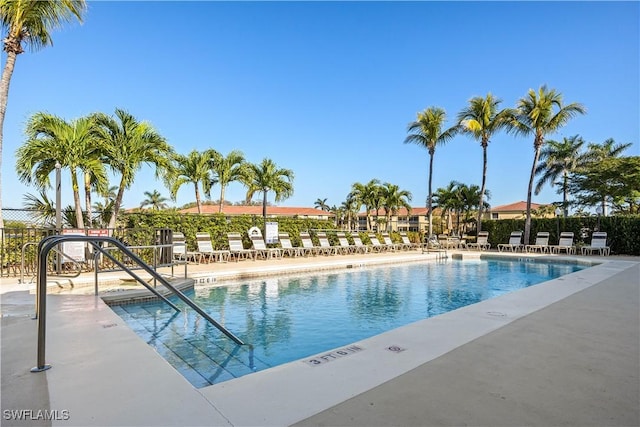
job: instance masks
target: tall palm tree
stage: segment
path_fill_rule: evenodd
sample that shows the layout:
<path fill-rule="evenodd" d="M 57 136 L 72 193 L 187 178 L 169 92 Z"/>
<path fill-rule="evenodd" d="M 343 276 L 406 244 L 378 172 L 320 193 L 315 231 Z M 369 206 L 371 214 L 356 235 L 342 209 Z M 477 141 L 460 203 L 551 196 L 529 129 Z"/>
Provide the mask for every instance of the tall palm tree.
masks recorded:
<path fill-rule="evenodd" d="M 293 185 L 294 173 L 291 169 L 279 168 L 270 158 L 264 158 L 260 164 L 249 164 L 247 174 L 244 183 L 247 187 L 247 192 L 246 196 L 247 200 L 251 200 L 256 192 L 261 192 L 263 195 L 262 210 L 263 218 L 266 224 L 267 204 L 267 198 L 270 191 L 275 192 L 275 202 L 287 199 L 292 196 L 294 190 Z"/>
<path fill-rule="evenodd" d="M 452 139 L 460 130 L 460 125 L 453 126 L 443 131 L 442 129 L 446 119 L 446 113 L 444 109 L 437 107 L 430 107 L 421 112 L 417 113 L 417 120 L 408 124 L 407 130 L 409 134 L 405 139 L 404 143 L 414 143 L 427 149 L 430 157 L 429 166 L 428 189 L 427 207 L 428 209 L 428 232 L 430 237 L 433 233 L 432 216 L 432 199 L 433 195 L 432 190 L 433 161 L 436 147 L 444 144 Z"/>
<path fill-rule="evenodd" d="M 518 101 L 515 110 L 510 111 L 509 130 L 518 135 L 527 136 L 533 134 L 534 159 L 531 169 L 527 195 L 527 200 L 524 239 L 524 245 L 529 244 L 531 225 L 531 200 L 536 169 L 541 149 L 544 145 L 546 136 L 556 132 L 572 118 L 579 114 L 584 114 L 586 111 L 585 107 L 578 103 L 564 105 L 562 101 L 562 95 L 554 89 L 548 89 L 546 85 L 542 85 L 537 92 L 531 88 L 527 95 Z"/>
<path fill-rule="evenodd" d="M 1 166 L 3 139 L 3 127 L 8 99 L 9 88 L 14 69 L 17 56 L 23 52 L 26 44 L 33 52 L 53 44 L 50 32 L 75 18 L 81 22 L 83 14 L 87 7 L 85 0 L 43 0 L 35 1 L 13 0 L 2 0 L 0 4 L 0 27 L 6 31 L 6 36 L 3 40 L 3 49 L 6 54 L 6 59 L 0 82 L 0 171 Z M 2 201 L 0 197 L 0 229 L 4 228 L 2 213 Z M 0 189 L 1 187 L 1 173 L 0 175 Z"/>
<path fill-rule="evenodd" d="M 219 212 L 223 212 L 226 188 L 229 183 L 236 181 L 242 181 L 246 173 L 247 167 L 243 153 L 237 150 L 233 150 L 225 157 L 219 155 L 214 157 L 211 168 L 214 174 L 212 184 L 219 184 L 220 186 Z"/>
<path fill-rule="evenodd" d="M 535 187 L 534 194 L 539 194 L 542 188 L 548 183 L 560 186 L 563 196 L 562 206 L 564 218 L 568 217 L 568 203 L 569 181 L 570 174 L 582 165 L 585 161 L 585 157 L 581 150 L 585 141 L 577 135 L 568 138 L 564 137 L 562 141 L 548 140 L 545 146 L 540 150 L 540 162 L 535 171 L 535 175 L 541 175 Z"/>
<path fill-rule="evenodd" d="M 356 197 L 351 193 L 349 193 L 344 201 L 341 205 L 341 207 L 346 214 L 347 228 L 350 232 L 353 228 L 354 222 L 356 223 L 356 230 L 357 228 L 357 216 L 361 206 Z"/>
<path fill-rule="evenodd" d="M 100 127 L 100 139 L 104 148 L 104 161 L 113 171 L 120 174 L 120 180 L 116 197 L 113 206 L 113 211 L 109 223 L 109 228 L 115 228 L 118 214 L 121 207 L 125 190 L 133 184 L 136 174 L 144 164 L 155 166 L 156 176 L 162 176 L 170 167 L 170 160 L 173 150 L 163 137 L 155 130 L 151 124 L 145 121 L 138 121 L 133 115 L 122 109 L 115 109 L 115 118 L 101 113 L 97 114 L 94 118 Z"/>
<path fill-rule="evenodd" d="M 412 200 L 412 195 L 410 191 L 400 189 L 399 186 L 386 182 L 381 186 L 382 206 L 385 212 L 386 226 L 386 231 L 390 232 L 391 220 L 391 215 L 396 215 L 399 209 L 405 207 L 409 213 L 411 209 L 410 201 Z"/>
<path fill-rule="evenodd" d="M 144 194 L 147 197 L 141 203 L 140 208 L 145 208 L 146 206 L 150 206 L 151 210 L 159 210 L 164 209 L 168 206 L 166 202 L 168 199 L 162 196 L 161 193 L 156 190 L 152 191 L 154 192 L 145 191 Z"/>
<path fill-rule="evenodd" d="M 470 185 L 460 184 L 457 189 L 461 203 L 461 213 L 464 218 L 465 231 L 467 230 L 467 226 L 472 220 L 472 212 L 476 210 L 481 212 L 489 208 L 489 204 L 484 200 L 481 201 L 480 192 L 480 187 L 474 184 Z M 489 199 L 491 196 L 489 190 L 485 190 L 485 199 Z"/>
<path fill-rule="evenodd" d="M 585 155 L 585 162 L 598 162 L 610 158 L 615 158 L 632 145 L 631 143 L 623 144 L 616 144 L 614 139 L 609 138 L 601 144 L 593 143 L 589 143 L 587 147 L 588 151 Z M 603 216 L 607 216 L 606 196 L 602 201 L 601 207 Z"/>
<path fill-rule="evenodd" d="M 433 196 L 434 200 L 434 206 L 440 208 L 442 212 L 447 214 L 448 223 L 447 228 L 449 229 L 453 229 L 453 223 L 452 218 L 454 213 L 456 214 L 458 226 L 457 230 L 459 233 L 459 220 L 462 209 L 462 202 L 459 188 L 462 184 L 456 181 L 451 181 L 446 187 L 436 189 Z"/>
<path fill-rule="evenodd" d="M 479 141 L 483 150 L 483 171 L 479 205 L 483 206 L 486 187 L 487 165 L 487 151 L 488 145 L 493 134 L 506 126 L 508 110 L 498 110 L 498 106 L 502 101 L 489 93 L 484 97 L 475 97 L 469 100 L 469 105 L 458 113 L 458 120 L 463 132 L 469 134 L 475 139 Z M 483 210 L 479 208 L 477 220 L 477 231 L 481 232 L 481 222 Z"/>
<path fill-rule="evenodd" d="M 167 176 L 167 182 L 170 188 L 170 193 L 173 200 L 176 199 L 177 193 L 181 186 L 188 183 L 193 185 L 198 212 L 200 215 L 202 204 L 200 190 L 200 184 L 206 197 L 209 198 L 213 178 L 211 175 L 211 165 L 213 160 L 220 155 L 214 150 L 209 149 L 202 152 L 194 150 L 187 155 L 176 154 L 174 157 L 174 163 L 170 171 Z"/>
<path fill-rule="evenodd" d="M 327 198 L 322 199 L 318 198 L 314 203 L 314 207 L 321 210 L 326 211 L 330 211 L 330 208 L 328 204 L 327 203 Z"/>
<path fill-rule="evenodd" d="M 56 162 L 60 163 L 61 167 L 69 170 L 71 178 L 77 228 L 84 228 L 84 224 L 79 191 L 78 170 L 91 175 L 104 184 L 107 180 L 105 168 L 99 158 L 101 151 L 101 145 L 96 143 L 96 127 L 94 122 L 89 116 L 67 122 L 59 117 L 45 113 L 36 113 L 28 120 L 25 132 L 28 138 L 25 144 L 18 149 L 16 155 L 16 170 L 21 181 L 29 184 L 33 183 L 40 188 L 45 188 L 50 185 L 49 176 L 55 169 Z"/>
<path fill-rule="evenodd" d="M 351 196 L 355 198 L 360 206 L 364 205 L 366 210 L 366 217 L 367 231 L 371 231 L 371 211 L 375 209 L 376 215 L 379 208 L 379 202 L 380 198 L 379 193 L 380 181 L 376 179 L 372 179 L 366 185 L 358 182 L 352 184 Z"/>

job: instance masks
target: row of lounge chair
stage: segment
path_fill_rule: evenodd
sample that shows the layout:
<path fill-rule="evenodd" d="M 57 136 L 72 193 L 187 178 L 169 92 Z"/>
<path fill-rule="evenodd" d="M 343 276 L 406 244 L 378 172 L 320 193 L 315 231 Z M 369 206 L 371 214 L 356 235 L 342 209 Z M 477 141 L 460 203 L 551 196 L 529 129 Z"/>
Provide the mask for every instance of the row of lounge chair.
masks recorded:
<path fill-rule="evenodd" d="M 576 254 L 576 247 L 574 244 L 574 232 L 561 232 L 559 238 L 557 245 L 549 245 L 550 232 L 538 232 L 536 236 L 535 243 L 525 245 L 521 243 L 523 234 L 522 231 L 513 231 L 510 236 L 509 242 L 504 244 L 497 244 L 498 251 L 525 252 L 534 252 L 559 254 L 563 252 L 570 254 Z M 592 244 L 580 247 L 582 255 L 597 253 L 604 256 L 610 255 L 610 248 L 607 244 L 607 232 L 593 232 L 591 243 Z"/>
<path fill-rule="evenodd" d="M 327 234 L 321 231 L 315 234 L 320 245 L 315 244 L 309 232 L 300 232 L 301 246 L 294 246 L 288 233 L 278 233 L 280 247 L 268 247 L 260 234 L 249 236 L 253 247 L 245 249 L 241 233 L 227 233 L 229 249 L 214 249 L 209 232 L 196 232 L 198 251 L 187 251 L 185 235 L 174 231 L 173 236 L 174 247 L 173 252 L 174 259 L 199 263 L 216 261 L 221 262 L 232 260 L 238 261 L 244 259 L 264 259 L 305 256 L 390 252 L 419 249 L 426 251 L 431 249 L 442 250 L 449 248 L 464 249 L 489 250 L 492 245 L 488 242 L 489 232 L 479 232 L 476 242 L 468 243 L 457 238 L 447 238 L 446 243 L 442 240 L 425 243 L 415 243 L 410 241 L 406 233 L 400 233 L 401 243 L 393 242 L 388 233 L 382 233 L 382 243 L 374 232 L 368 235 L 371 244 L 364 244 L 357 232 L 352 235 L 352 245 L 344 232 L 336 232 L 338 246 L 331 245 Z M 534 244 L 522 245 L 522 231 L 513 231 L 507 243 L 497 245 L 498 251 L 521 252 L 559 253 L 575 254 L 574 232 L 561 232 L 557 246 L 549 244 L 549 232 L 538 232 Z M 597 253 L 605 256 L 610 254 L 610 248 L 606 245 L 607 232 L 593 232 L 591 244 L 580 248 L 583 255 Z"/>
<path fill-rule="evenodd" d="M 428 250 L 427 245 L 411 242 L 405 232 L 400 234 L 402 242 L 394 244 L 388 233 L 383 235 L 383 242 L 379 241 L 375 233 L 371 233 L 368 237 L 372 244 L 364 244 L 358 233 L 350 236 L 354 243 L 350 243 L 345 232 L 336 232 L 338 242 L 337 246 L 331 245 L 327 234 L 321 231 L 315 234 L 320 245 L 315 244 L 309 232 L 300 232 L 301 246 L 293 246 L 289 233 L 279 233 L 278 238 L 281 247 L 267 247 L 261 234 L 249 234 L 252 248 L 245 248 L 243 243 L 242 234 L 237 232 L 227 233 L 229 249 L 214 249 L 209 232 L 196 232 L 198 251 L 188 251 L 184 234 L 179 232 L 173 232 L 173 255 L 174 259 L 184 261 L 192 261 L 197 263 L 217 261 L 222 262 L 233 260 L 238 261 L 244 259 L 263 259 L 304 256 L 369 253 L 418 249 Z"/>

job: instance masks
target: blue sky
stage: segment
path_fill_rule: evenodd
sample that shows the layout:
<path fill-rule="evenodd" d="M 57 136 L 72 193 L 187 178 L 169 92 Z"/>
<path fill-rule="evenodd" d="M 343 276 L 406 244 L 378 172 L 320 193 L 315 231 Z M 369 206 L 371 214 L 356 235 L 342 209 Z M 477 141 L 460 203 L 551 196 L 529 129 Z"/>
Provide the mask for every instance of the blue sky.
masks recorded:
<path fill-rule="evenodd" d="M 118 2 L 92 1 L 83 24 L 73 24 L 53 33 L 54 47 L 19 55 L 11 84 L 4 131 L 2 199 L 5 208 L 22 208 L 24 193 L 37 194 L 37 189 L 20 184 L 14 173 L 15 151 L 24 141 L 24 124 L 30 115 L 43 110 L 70 120 L 97 111 L 113 114 L 115 108 L 124 108 L 140 120 L 149 120 L 179 153 L 212 148 L 224 154 L 238 148 L 254 164 L 267 157 L 295 172 L 294 196 L 278 204 L 282 206 L 312 206 L 315 200 L 327 198 L 329 205 L 341 205 L 354 182 L 365 183 L 374 178 L 397 185 L 413 194 L 412 206 L 424 206 L 427 194 L 428 154 L 422 147 L 403 143 L 408 123 L 416 119 L 416 113 L 432 105 L 447 110 L 450 124 L 471 97 L 492 93 L 503 100 L 502 107 L 512 107 L 530 89 L 546 84 L 562 93 L 565 101 L 585 104 L 588 113 L 573 120 L 551 139 L 578 134 L 588 141 L 601 143 L 608 138 L 633 145 L 625 154 L 640 155 L 640 93 L 639 2 Z M 487 188 L 492 192 L 490 203 L 495 206 L 525 199 L 533 154 L 532 139 L 499 133 L 490 141 Z M 433 189 L 446 186 L 451 180 L 480 185 L 482 173 L 482 151 L 479 143 L 462 134 L 435 151 Z M 123 200 L 126 208 L 137 207 L 145 197 L 143 192 L 157 190 L 168 198 L 170 192 L 154 178 L 152 168 L 144 167 Z M 246 189 L 234 182 L 227 190 L 226 200 L 242 201 Z M 193 187 L 184 185 L 172 206 L 194 201 Z M 560 200 L 549 186 L 533 202 L 546 203 Z M 70 178 L 63 173 L 63 204 L 71 204 Z M 216 185 L 211 198 L 218 199 L 219 189 Z"/>

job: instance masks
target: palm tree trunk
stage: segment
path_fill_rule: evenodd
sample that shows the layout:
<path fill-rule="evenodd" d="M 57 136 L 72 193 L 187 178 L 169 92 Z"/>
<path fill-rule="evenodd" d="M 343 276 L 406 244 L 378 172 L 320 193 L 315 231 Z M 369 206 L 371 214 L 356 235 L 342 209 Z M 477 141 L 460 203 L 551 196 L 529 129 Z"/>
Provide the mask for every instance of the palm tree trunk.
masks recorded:
<path fill-rule="evenodd" d="M 483 205 L 486 184 L 487 164 L 487 146 L 483 142 L 483 171 L 481 188 L 480 195 L 478 210 L 477 223 L 477 232 L 480 232 L 482 230 L 482 226 L 481 221 L 482 221 Z"/>
<path fill-rule="evenodd" d="M 0 82 L 0 188 L 2 188 L 1 174 L 3 137 L 3 127 L 6 111 L 10 81 L 14 70 L 17 54 L 12 51 L 8 51 L 6 57 L 6 61 Z M 1 193 L 0 196 L 0 230 L 4 229 L 4 224 L 2 212 L 2 204 Z"/>
<path fill-rule="evenodd" d="M 429 176 L 428 181 L 428 198 L 427 202 L 428 214 L 428 236 L 431 237 L 433 229 L 432 218 L 432 175 L 433 163 L 434 153 L 430 152 Z"/>
<path fill-rule="evenodd" d="M 564 172 L 563 183 L 563 200 L 562 204 L 563 208 L 563 214 L 564 218 L 568 218 L 568 206 L 567 202 L 568 198 L 568 175 L 566 171 Z"/>
<path fill-rule="evenodd" d="M 91 228 L 92 226 L 92 218 L 91 195 L 91 181 L 90 183 L 91 178 L 89 174 L 85 172 L 84 177 L 84 182 L 85 200 L 85 204 L 87 215 L 88 227 Z"/>
<path fill-rule="evenodd" d="M 199 189 L 198 184 L 197 182 L 194 183 L 195 191 L 196 204 L 197 203 L 198 214 L 201 214 L 201 202 Z"/>
<path fill-rule="evenodd" d="M 123 197 L 126 184 L 125 183 L 125 179 L 124 174 L 121 179 L 117 194 L 115 200 L 113 204 L 113 208 L 111 218 L 110 218 L 108 227 L 112 233 L 116 226 L 117 216 L 119 212 Z"/>
<path fill-rule="evenodd" d="M 219 213 L 221 213 L 223 212 L 223 208 L 225 193 L 225 186 L 221 184 L 220 196 L 219 205 Z"/>
<path fill-rule="evenodd" d="M 264 190 L 263 193 L 263 203 L 262 210 L 263 218 L 265 226 L 266 227 L 267 206 L 267 190 Z M 266 234 L 266 229 L 265 232 Z"/>
<path fill-rule="evenodd" d="M 82 213 L 79 191 L 78 179 L 75 171 L 71 168 L 71 175 L 73 195 L 76 215 L 76 226 L 80 229 L 84 229 L 84 225 L 83 212 Z"/>
<path fill-rule="evenodd" d="M 531 201 L 533 189 L 533 185 L 535 176 L 535 171 L 537 163 L 539 157 L 540 149 L 541 144 L 535 144 L 535 151 L 534 158 L 532 166 L 528 188 L 526 210 L 526 214 L 524 236 L 524 245 L 528 245 L 530 241 L 531 219 Z"/>

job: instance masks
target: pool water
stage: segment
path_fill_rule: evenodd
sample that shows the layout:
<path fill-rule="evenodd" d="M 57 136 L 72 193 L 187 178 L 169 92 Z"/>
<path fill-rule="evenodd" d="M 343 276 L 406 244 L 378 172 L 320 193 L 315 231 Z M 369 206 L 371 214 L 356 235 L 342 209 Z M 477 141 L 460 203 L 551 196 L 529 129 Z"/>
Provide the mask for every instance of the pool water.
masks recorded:
<path fill-rule="evenodd" d="M 183 311 L 177 312 L 160 302 L 111 307 L 138 334 L 196 387 L 203 387 L 344 346 L 404 325 L 539 283 L 585 268 L 579 265 L 491 260 L 455 261 L 415 263 L 384 267 L 348 269 L 337 272 L 278 277 L 233 283 L 223 286 L 198 288 L 187 295 L 216 320 L 249 345 L 238 346 L 178 299 L 171 299 Z"/>

